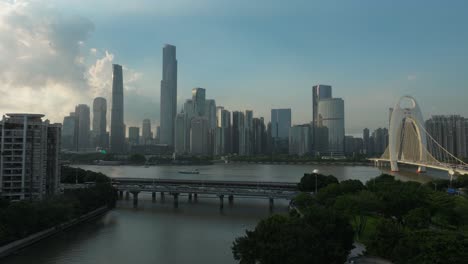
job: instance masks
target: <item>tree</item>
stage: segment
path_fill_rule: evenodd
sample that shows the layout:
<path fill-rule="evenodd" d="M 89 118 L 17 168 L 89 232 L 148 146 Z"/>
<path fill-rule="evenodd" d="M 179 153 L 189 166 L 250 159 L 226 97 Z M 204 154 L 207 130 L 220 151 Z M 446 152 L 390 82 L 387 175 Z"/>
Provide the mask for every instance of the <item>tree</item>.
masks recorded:
<path fill-rule="evenodd" d="M 346 180 L 337 184 L 333 183 L 321 189 L 318 193 L 316 197 L 318 202 L 327 207 L 329 207 L 333 205 L 335 201 L 336 197 L 346 194 L 356 193 L 366 188 L 365 187 L 360 180 Z"/>
<path fill-rule="evenodd" d="M 423 229 L 428 228 L 431 222 L 431 215 L 429 209 L 425 208 L 418 208 L 411 210 L 403 217 L 403 221 L 405 225 L 412 229 Z"/>
<path fill-rule="evenodd" d="M 331 175 L 327 176 L 320 174 L 304 174 L 298 186 L 300 191 L 307 192 L 315 192 L 316 189 L 318 190 L 330 184 L 334 183 L 338 184 L 338 180 L 333 176 Z M 316 181 L 317 182 L 317 189 L 316 187 Z"/>
<path fill-rule="evenodd" d="M 377 196 L 373 193 L 366 190 L 364 190 L 356 194 L 349 194 L 340 196 L 335 200 L 334 208 L 342 212 L 349 217 L 353 221 L 358 239 L 360 239 L 366 227 L 368 216 L 377 212 L 381 209 L 382 205 Z"/>
<path fill-rule="evenodd" d="M 144 155 L 140 154 L 135 154 L 131 155 L 128 159 L 128 161 L 132 164 L 144 164 L 146 161 L 146 159 Z"/>
<path fill-rule="evenodd" d="M 367 252 L 372 255 L 383 257 L 389 259 L 393 259 L 393 255 L 394 249 L 400 241 L 405 235 L 402 227 L 399 223 L 389 219 L 381 219 L 377 224 L 375 233 L 371 237 L 369 243 L 367 243 Z"/>
<path fill-rule="evenodd" d="M 234 258 L 242 264 L 254 264 L 258 263 L 267 264 L 271 264 L 334 263 L 344 263 L 350 251 L 353 247 L 353 230 L 346 218 L 338 214 L 331 210 L 319 207 L 312 207 L 304 213 L 304 217 L 277 215 L 273 216 L 261 221 L 256 227 L 254 231 L 247 231 L 245 236 L 236 239 L 232 247 Z"/>

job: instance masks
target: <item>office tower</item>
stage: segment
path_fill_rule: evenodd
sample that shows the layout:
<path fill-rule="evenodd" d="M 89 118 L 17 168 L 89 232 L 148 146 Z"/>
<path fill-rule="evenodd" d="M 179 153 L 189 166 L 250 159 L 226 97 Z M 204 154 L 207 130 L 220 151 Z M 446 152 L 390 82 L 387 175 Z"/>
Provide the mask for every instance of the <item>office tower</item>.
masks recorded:
<path fill-rule="evenodd" d="M 111 120 L 110 141 L 110 146 L 111 152 L 116 153 L 123 153 L 125 150 L 125 134 L 124 115 L 123 92 L 123 83 L 122 66 L 117 64 L 113 64 L 113 68 L 112 99 Z"/>
<path fill-rule="evenodd" d="M 351 156 L 353 157 L 357 155 L 361 154 L 364 152 L 363 143 L 363 139 L 361 138 L 356 138 L 352 136 L 345 136 L 345 153 L 347 156 Z"/>
<path fill-rule="evenodd" d="M 195 108 L 192 99 L 187 99 L 184 104 L 183 108 L 183 112 L 187 115 L 188 122 L 189 121 L 194 117 L 198 115 L 195 112 Z"/>
<path fill-rule="evenodd" d="M 159 136 L 159 140 L 161 144 L 165 144 L 170 146 L 174 146 L 174 139 L 175 119 L 177 112 L 177 71 L 176 48 L 175 46 L 166 44 L 163 49 L 163 65 L 161 85 L 160 120 L 160 125 L 161 133 Z"/>
<path fill-rule="evenodd" d="M 238 118 L 239 116 L 238 125 L 238 132 L 237 130 L 238 136 L 239 147 L 238 145 L 239 153 L 239 155 L 244 156 L 248 153 L 245 152 L 246 148 L 245 144 L 246 144 L 245 124 L 245 114 L 242 112 L 240 112 Z"/>
<path fill-rule="evenodd" d="M 216 110 L 216 104 L 215 100 L 211 99 L 206 99 L 205 104 L 205 116 L 208 120 L 210 129 L 213 129 L 217 127 Z"/>
<path fill-rule="evenodd" d="M 203 88 L 193 88 L 192 91 L 192 102 L 195 116 L 196 116 L 200 117 L 205 115 L 206 101 L 206 90 Z"/>
<path fill-rule="evenodd" d="M 363 146 L 364 154 L 368 155 L 372 154 L 370 152 L 370 132 L 368 128 L 365 128 L 363 131 Z"/>
<path fill-rule="evenodd" d="M 208 155 L 208 120 L 204 117 L 196 117 L 191 120 L 190 139 L 190 153 L 193 155 L 205 156 Z"/>
<path fill-rule="evenodd" d="M 64 118 L 62 130 L 61 136 L 62 134 L 61 145 L 62 149 L 69 150 L 76 150 L 75 127 L 77 123 L 76 117 L 74 112 L 71 112 L 69 116 L 65 116 Z"/>
<path fill-rule="evenodd" d="M 453 154 L 459 158 L 464 158 L 468 157 L 467 143 L 468 131 L 468 123 L 467 119 L 458 115 L 450 115 L 446 116 L 442 115 L 435 115 L 425 122 L 427 132 L 430 134 L 433 139 L 449 152 Z M 434 151 L 435 147 L 427 146 L 431 149 L 428 151 Z M 437 155 L 437 153 L 433 153 L 433 155 Z"/>
<path fill-rule="evenodd" d="M 328 128 L 328 149 L 325 153 L 331 156 L 337 155 L 339 156 L 344 154 L 345 123 L 344 120 L 344 101 L 340 98 L 331 98 L 327 99 L 321 99 L 318 104 L 318 108 L 317 110 L 319 122 L 323 126 Z"/>
<path fill-rule="evenodd" d="M 372 146 L 373 154 L 377 156 L 381 156 L 385 151 L 388 145 L 388 139 L 389 137 L 387 128 L 377 128 L 372 134 Z"/>
<path fill-rule="evenodd" d="M 289 147 L 288 148 L 289 140 L 289 132 L 291 125 L 291 109 L 271 109 L 271 131 L 272 143 L 273 151 L 277 153 L 288 153 Z"/>
<path fill-rule="evenodd" d="M 189 146 L 187 140 L 191 139 L 190 138 L 187 132 L 189 131 L 187 128 L 188 125 L 187 120 L 187 115 L 183 112 L 180 113 L 176 115 L 175 126 L 175 136 L 174 141 L 175 139 L 174 149 L 175 153 L 179 154 L 186 153 L 187 153 L 189 149 L 187 147 Z"/>
<path fill-rule="evenodd" d="M 327 99 L 332 98 L 332 87 L 329 85 L 324 85 L 320 84 L 312 87 L 312 117 L 313 123 L 315 127 L 318 126 L 318 102 L 323 99 Z"/>
<path fill-rule="evenodd" d="M 106 118 L 107 112 L 107 104 L 106 99 L 101 97 L 96 97 L 93 102 L 93 127 L 94 143 L 94 147 L 108 148 L 108 142 L 106 142 L 107 126 L 107 122 Z"/>
<path fill-rule="evenodd" d="M 243 120 L 243 115 L 242 113 L 238 111 L 234 111 L 232 114 L 232 126 L 231 130 L 232 140 L 232 153 L 239 154 L 239 138 L 240 124 L 242 118 Z"/>
<path fill-rule="evenodd" d="M 311 127 L 308 123 L 304 125 L 295 125 L 290 128 L 289 139 L 289 155 L 295 155 L 302 156 L 311 153 L 311 142 L 310 144 L 311 136 Z"/>
<path fill-rule="evenodd" d="M 60 175 L 59 155 L 60 151 L 61 128 L 61 124 L 50 124 L 48 120 L 42 121 L 43 114 L 6 114 L 3 118 L 0 124 L 0 130 L 3 132 L 0 134 L 2 154 L 0 157 L 0 197 L 10 200 L 35 200 L 42 199 L 55 194 L 59 193 Z"/>
<path fill-rule="evenodd" d="M 244 155 L 245 155 L 249 156 L 253 154 L 253 111 L 251 110 L 246 110 L 245 113 L 245 120 L 244 122 L 245 126 L 244 131 L 245 136 L 245 141 L 244 148 L 245 146 Z"/>
<path fill-rule="evenodd" d="M 140 128 L 138 127 L 129 127 L 128 131 L 129 139 L 129 144 L 132 145 L 138 145 L 140 142 L 140 135 L 139 137 Z"/>
<path fill-rule="evenodd" d="M 76 105 L 75 112 L 77 122 L 77 126 L 75 130 L 77 133 L 76 140 L 77 138 L 77 147 L 78 151 L 85 151 L 90 148 L 90 109 L 88 105 L 82 104 Z"/>
<path fill-rule="evenodd" d="M 142 138 L 143 142 L 141 142 L 145 145 L 147 145 L 151 144 L 152 140 L 151 127 L 151 123 L 150 119 L 145 119 L 143 120 L 142 129 Z"/>
<path fill-rule="evenodd" d="M 160 144 L 161 132 L 160 126 L 157 126 L 156 129 L 156 133 L 154 137 L 155 138 L 155 142 L 158 144 Z M 151 133 L 151 134 L 153 138 L 153 133 Z"/>
<path fill-rule="evenodd" d="M 252 132 L 253 137 L 252 141 L 253 151 L 252 155 L 258 155 L 263 154 L 265 153 L 266 139 L 266 132 L 264 120 L 263 118 L 253 118 L 253 134 Z"/>
<path fill-rule="evenodd" d="M 222 107 L 217 107 L 217 127 L 215 131 L 215 146 L 214 150 L 216 155 L 223 155 L 231 152 L 231 148 L 231 136 L 230 138 L 231 130 L 231 125 L 230 112 L 226 110 Z"/>

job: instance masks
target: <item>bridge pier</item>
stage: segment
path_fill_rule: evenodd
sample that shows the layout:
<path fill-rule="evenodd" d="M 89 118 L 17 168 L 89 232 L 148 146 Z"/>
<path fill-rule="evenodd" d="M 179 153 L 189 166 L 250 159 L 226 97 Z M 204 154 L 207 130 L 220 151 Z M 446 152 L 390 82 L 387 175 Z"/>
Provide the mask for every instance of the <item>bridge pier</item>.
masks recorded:
<path fill-rule="evenodd" d="M 178 199 L 179 193 L 172 193 L 172 194 L 174 198 L 174 208 L 178 208 Z"/>
<path fill-rule="evenodd" d="M 164 202 L 165 200 L 165 193 L 163 192 L 160 193 L 161 202 Z"/>
<path fill-rule="evenodd" d="M 156 192 L 152 192 L 152 202 L 155 203 L 156 201 Z"/>
<path fill-rule="evenodd" d="M 194 193 L 194 202 L 196 203 L 198 200 L 198 194 L 196 193 Z"/>
<path fill-rule="evenodd" d="M 139 192 L 138 191 L 134 191 L 133 193 L 132 191 L 133 197 L 133 207 L 136 208 L 137 208 L 138 204 L 138 196 Z"/>
<path fill-rule="evenodd" d="M 130 192 L 128 191 L 126 191 L 125 196 L 125 200 L 129 200 L 130 198 Z"/>
<path fill-rule="evenodd" d="M 228 197 L 229 205 L 232 206 L 234 201 L 234 196 L 233 195 L 229 195 Z"/>
<path fill-rule="evenodd" d="M 122 200 L 124 196 L 123 191 L 119 191 L 119 199 Z"/>
<path fill-rule="evenodd" d="M 190 204 L 192 201 L 192 193 L 188 193 L 188 200 Z"/>
<path fill-rule="evenodd" d="M 220 210 L 223 210 L 224 206 L 224 195 L 219 195 L 220 203 Z"/>
<path fill-rule="evenodd" d="M 274 200 L 271 196 L 269 199 L 269 209 L 270 213 L 273 212 L 274 206 Z"/>

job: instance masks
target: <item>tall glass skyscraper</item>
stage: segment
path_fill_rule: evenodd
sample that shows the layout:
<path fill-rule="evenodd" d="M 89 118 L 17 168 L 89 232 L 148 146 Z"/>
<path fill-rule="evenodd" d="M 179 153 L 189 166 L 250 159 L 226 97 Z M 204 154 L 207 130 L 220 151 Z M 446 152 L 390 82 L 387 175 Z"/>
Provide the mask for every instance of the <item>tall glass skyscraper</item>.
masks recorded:
<path fill-rule="evenodd" d="M 117 64 L 113 64 L 113 73 L 112 96 L 111 123 L 110 146 L 112 152 L 116 153 L 120 153 L 124 152 L 125 148 L 125 134 L 124 115 L 123 92 L 123 81 L 122 66 Z"/>
<path fill-rule="evenodd" d="M 340 98 L 332 98 L 328 99 L 323 99 L 319 100 L 318 107 L 318 118 L 323 127 L 328 127 L 328 145 L 327 154 L 334 155 L 343 155 L 344 151 L 345 128 L 344 115 L 344 101 Z"/>
<path fill-rule="evenodd" d="M 332 86 L 319 84 L 312 87 L 312 110 L 313 124 L 316 128 L 318 125 L 318 104 L 320 100 L 332 98 Z"/>
<path fill-rule="evenodd" d="M 289 140 L 289 133 L 291 126 L 291 109 L 271 109 L 271 134 L 273 151 L 279 153 L 288 153 L 289 147 L 288 148 Z"/>
<path fill-rule="evenodd" d="M 177 70 L 176 47 L 172 45 L 166 44 L 163 48 L 163 65 L 161 85 L 160 122 L 160 129 L 161 133 L 160 138 L 160 143 L 174 146 L 175 119 L 177 112 Z"/>
<path fill-rule="evenodd" d="M 77 123 L 77 126 L 75 127 L 77 143 L 77 147 L 78 151 L 84 151 L 90 147 L 90 109 L 88 105 L 82 104 L 80 104 L 76 106 L 75 111 Z"/>
<path fill-rule="evenodd" d="M 94 145 L 98 147 L 107 147 L 106 136 L 106 132 L 107 122 L 106 118 L 107 112 L 107 103 L 106 99 L 101 97 L 96 97 L 93 102 L 93 129 L 92 127 L 94 138 Z"/>

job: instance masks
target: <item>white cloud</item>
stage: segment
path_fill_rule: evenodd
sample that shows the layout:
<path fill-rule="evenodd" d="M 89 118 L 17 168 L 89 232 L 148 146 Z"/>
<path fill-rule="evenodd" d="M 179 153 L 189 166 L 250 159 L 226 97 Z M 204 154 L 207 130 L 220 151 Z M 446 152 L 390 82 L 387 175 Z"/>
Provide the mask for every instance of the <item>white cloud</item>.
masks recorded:
<path fill-rule="evenodd" d="M 115 55 L 107 51 L 101 52 L 96 48 L 87 48 L 87 41 L 88 37 L 94 29 L 93 23 L 86 18 L 73 16 L 64 16 L 41 1 L 21 1 L 0 2 L 0 84 L 0 113 L 13 112 L 26 112 L 43 113 L 54 122 L 61 122 L 64 115 L 74 110 L 74 106 L 80 103 L 91 105 L 94 97 L 101 96 L 107 98 L 110 104 L 112 81 L 112 65 Z M 128 93 L 139 94 L 139 83 L 143 74 L 124 66 L 124 84 Z M 138 96 L 134 96 L 133 100 L 139 100 Z"/>

